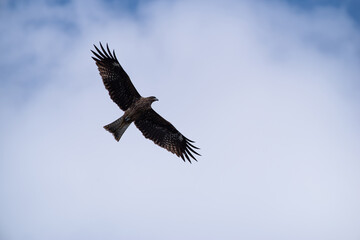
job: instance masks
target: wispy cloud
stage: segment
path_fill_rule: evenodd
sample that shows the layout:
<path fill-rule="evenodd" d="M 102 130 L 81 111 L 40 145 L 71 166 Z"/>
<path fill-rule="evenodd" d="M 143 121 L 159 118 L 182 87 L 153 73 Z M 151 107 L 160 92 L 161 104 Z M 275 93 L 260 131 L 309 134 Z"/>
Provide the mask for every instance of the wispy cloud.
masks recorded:
<path fill-rule="evenodd" d="M 0 199 L 0 238 L 9 239 L 168 239 L 358 239 L 360 235 L 357 224 L 360 220 L 359 163 L 360 150 L 359 105 L 359 31 L 347 13 L 334 7 L 322 7 L 306 10 L 281 2 L 255 1 L 213 1 L 209 2 L 171 1 L 140 2 L 134 12 L 111 8 L 111 3 L 93 0 L 85 4 L 80 1 L 49 3 L 42 1 L 23 2 L 16 6 L 2 9 L 0 29 L 5 35 L 0 40 L 0 49 L 4 57 L 0 59 L 1 76 Z M 189 165 L 144 138 L 135 126 L 131 126 L 118 144 L 102 127 L 123 114 L 107 95 L 90 54 L 92 43 L 108 42 L 139 91 L 144 96 L 154 95 L 161 100 L 154 105 L 155 110 L 170 121 L 186 136 L 197 141 L 203 155 L 196 164 Z"/>

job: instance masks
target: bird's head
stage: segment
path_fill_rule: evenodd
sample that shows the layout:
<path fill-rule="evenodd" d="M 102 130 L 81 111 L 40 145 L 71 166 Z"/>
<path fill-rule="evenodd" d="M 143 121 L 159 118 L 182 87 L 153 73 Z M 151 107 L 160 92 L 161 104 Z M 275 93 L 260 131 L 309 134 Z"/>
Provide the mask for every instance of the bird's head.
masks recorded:
<path fill-rule="evenodd" d="M 150 96 L 152 97 L 149 97 L 149 99 L 151 102 L 151 103 L 159 100 L 154 96 Z"/>

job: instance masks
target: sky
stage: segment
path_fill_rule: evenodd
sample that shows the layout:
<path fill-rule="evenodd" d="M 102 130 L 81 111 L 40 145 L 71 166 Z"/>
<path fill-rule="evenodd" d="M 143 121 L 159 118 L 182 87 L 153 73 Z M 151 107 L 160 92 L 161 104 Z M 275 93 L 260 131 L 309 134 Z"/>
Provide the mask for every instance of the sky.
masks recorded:
<path fill-rule="evenodd" d="M 0 169 L 0 240 L 85 239 L 233 239 L 354 240 L 360 238 L 360 147 L 360 84 L 359 80 L 360 68 L 360 10 L 357 1 L 214 0 L 208 1 L 100 1 L 60 0 L 4 1 L 0 2 Z M 111 101 L 89 52 L 99 41 L 109 44 L 142 96 L 156 96 L 159 100 L 152 107 L 200 148 L 198 162 L 187 163 L 144 138 L 135 126 L 131 125 L 118 143 L 102 127 L 122 116 L 122 111 Z"/>

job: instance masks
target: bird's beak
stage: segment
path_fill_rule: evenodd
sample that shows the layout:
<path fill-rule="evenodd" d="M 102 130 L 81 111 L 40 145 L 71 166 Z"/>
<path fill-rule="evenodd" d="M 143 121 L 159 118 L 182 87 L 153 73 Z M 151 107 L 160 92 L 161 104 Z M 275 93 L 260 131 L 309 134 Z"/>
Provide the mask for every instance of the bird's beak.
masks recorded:
<path fill-rule="evenodd" d="M 159 101 L 155 96 L 154 101 Z"/>

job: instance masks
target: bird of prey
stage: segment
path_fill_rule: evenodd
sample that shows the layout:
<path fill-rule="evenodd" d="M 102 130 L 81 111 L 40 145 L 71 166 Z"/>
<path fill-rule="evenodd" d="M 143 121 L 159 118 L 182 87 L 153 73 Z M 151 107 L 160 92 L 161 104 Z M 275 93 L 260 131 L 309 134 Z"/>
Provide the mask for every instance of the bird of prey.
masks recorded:
<path fill-rule="evenodd" d="M 119 107 L 124 113 L 122 117 L 103 127 L 112 134 L 118 142 L 122 135 L 133 121 L 136 126 L 142 133 L 145 137 L 151 140 L 156 144 L 181 157 L 183 161 L 188 160 L 191 164 L 191 158 L 195 160 L 194 154 L 201 156 L 194 149 L 199 149 L 192 144 L 194 142 L 184 136 L 169 122 L 162 117 L 152 109 L 151 104 L 159 99 L 153 96 L 147 97 L 142 97 L 138 92 L 132 83 L 129 77 L 120 64 L 115 54 L 115 51 L 111 52 L 107 44 L 106 51 L 100 42 L 101 51 L 95 44 L 96 52 L 91 50 L 95 57 L 92 57 L 95 61 L 104 84 L 109 93 L 110 97 Z"/>

